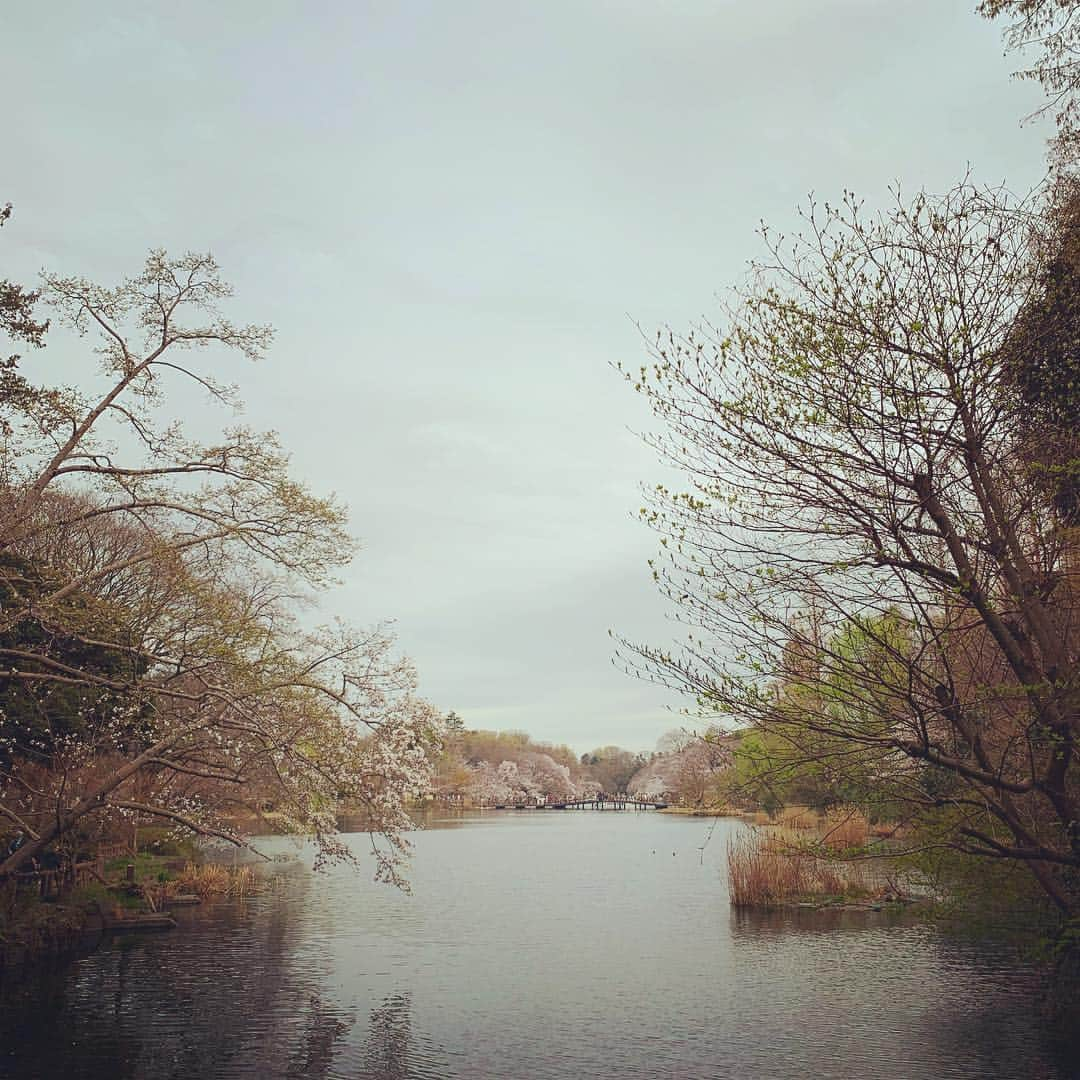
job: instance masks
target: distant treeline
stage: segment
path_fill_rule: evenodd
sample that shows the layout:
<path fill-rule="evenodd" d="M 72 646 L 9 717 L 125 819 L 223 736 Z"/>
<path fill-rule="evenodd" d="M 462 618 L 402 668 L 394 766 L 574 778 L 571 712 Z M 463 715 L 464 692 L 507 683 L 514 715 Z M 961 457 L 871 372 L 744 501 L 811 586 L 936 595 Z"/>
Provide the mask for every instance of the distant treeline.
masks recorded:
<path fill-rule="evenodd" d="M 719 794 L 721 777 L 731 764 L 730 738 L 711 734 L 704 736 L 676 731 L 662 737 L 655 752 L 636 752 L 611 744 L 577 756 L 570 747 L 534 740 L 526 732 L 469 730 L 453 712 L 447 719 L 449 730 L 436 770 L 435 795 L 443 801 L 480 806 L 542 801 L 554 802 L 601 793 L 627 793 L 671 799 L 693 805 L 713 804 Z"/>

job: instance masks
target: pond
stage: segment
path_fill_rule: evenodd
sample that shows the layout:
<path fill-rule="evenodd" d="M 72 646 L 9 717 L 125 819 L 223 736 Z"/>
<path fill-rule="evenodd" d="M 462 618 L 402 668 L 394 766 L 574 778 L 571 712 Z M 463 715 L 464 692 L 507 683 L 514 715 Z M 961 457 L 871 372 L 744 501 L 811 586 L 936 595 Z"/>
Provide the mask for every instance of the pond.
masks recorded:
<path fill-rule="evenodd" d="M 505 812 L 437 820 L 416 836 L 410 897 L 343 867 L 312 876 L 309 853 L 278 837 L 265 846 L 298 857 L 269 867 L 266 887 L 246 901 L 225 900 L 178 912 L 181 927 L 165 935 L 105 942 L 90 954 L 2 987 L 0 1075 L 24 1078 L 306 1077 L 375 1078 L 660 1078 L 815 1079 L 1063 1078 L 1072 1075 L 1068 1050 L 1054 1042 L 1039 1016 L 1037 973 L 986 943 L 950 941 L 927 926 L 873 912 L 743 914 L 729 909 L 723 879 L 726 838 L 741 825 L 643 812 Z M 368 838 L 350 837 L 362 852 Z"/>

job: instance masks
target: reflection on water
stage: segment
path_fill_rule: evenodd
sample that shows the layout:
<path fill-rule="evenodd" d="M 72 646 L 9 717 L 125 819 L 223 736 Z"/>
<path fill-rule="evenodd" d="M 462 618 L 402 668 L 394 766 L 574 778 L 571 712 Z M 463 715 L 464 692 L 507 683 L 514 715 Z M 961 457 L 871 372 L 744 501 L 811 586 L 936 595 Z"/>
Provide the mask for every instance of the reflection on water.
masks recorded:
<path fill-rule="evenodd" d="M 912 921 L 909 913 L 901 909 L 890 908 L 876 913 L 838 907 L 818 909 L 794 907 L 790 908 L 765 910 L 753 909 L 732 909 L 730 920 L 730 928 L 735 941 L 744 945 L 753 945 L 773 935 L 786 934 L 809 935 L 830 935 L 838 931 L 864 929 L 871 923 L 875 926 L 903 925 L 910 926 Z"/>
<path fill-rule="evenodd" d="M 722 883 L 725 831 L 740 827 L 725 821 L 702 853 L 707 824 L 648 814 L 532 812 L 446 818 L 417 837 L 413 897 L 403 896 L 340 868 L 314 878 L 303 863 L 273 867 L 269 887 L 254 897 L 178 912 L 183 927 L 169 935 L 112 943 L 71 964 L 0 986 L 0 1075 L 15 1077 L 161 1078 L 169 1077 L 484 1078 L 803 1078 L 1041 1078 L 1070 1077 L 1069 1057 L 1040 1025 L 1035 974 L 1002 951 L 943 940 L 929 929 L 882 912 L 731 912 Z"/>
<path fill-rule="evenodd" d="M 333 1007 L 325 1004 L 317 993 L 312 995 L 304 1025 L 290 1059 L 285 1075 L 288 1080 L 303 1080 L 307 1078 L 321 1078 L 331 1076 L 330 1068 L 336 1054 L 338 1042 L 346 1035 L 352 1026 L 351 1018 L 347 1019 Z"/>
<path fill-rule="evenodd" d="M 364 1077 L 384 1077 L 388 1080 L 404 1080 L 408 1075 L 408 1055 L 411 1020 L 410 1015 L 410 999 L 408 994 L 396 994 L 386 999 L 381 1006 L 371 1011 L 370 1028 L 364 1051 Z"/>

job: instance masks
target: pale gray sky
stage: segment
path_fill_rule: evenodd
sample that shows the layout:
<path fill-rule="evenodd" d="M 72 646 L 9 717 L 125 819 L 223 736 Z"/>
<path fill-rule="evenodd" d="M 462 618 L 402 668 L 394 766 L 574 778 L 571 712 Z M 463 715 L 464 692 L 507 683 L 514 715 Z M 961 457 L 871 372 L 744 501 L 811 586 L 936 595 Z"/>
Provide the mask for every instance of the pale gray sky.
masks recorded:
<path fill-rule="evenodd" d="M 235 319 L 273 322 L 279 337 L 266 363 L 238 370 L 250 425 L 280 430 L 302 478 L 347 500 L 364 549 L 326 608 L 361 624 L 390 616 L 431 700 L 477 727 L 513 727 L 584 750 L 609 741 L 645 749 L 677 721 L 664 708 L 680 702 L 613 669 L 607 628 L 659 642 L 672 634 L 645 567 L 655 539 L 634 520 L 639 484 L 662 474 L 632 433 L 650 420 L 609 364 L 644 357 L 633 323 L 684 326 L 715 311 L 716 294 L 742 278 L 760 218 L 784 229 L 809 191 L 834 199 L 845 186 L 878 202 L 892 183 L 942 190 L 972 166 L 976 179 L 1027 189 L 1042 177 L 1045 128 L 1017 123 L 1039 100 L 1036 88 L 1010 80 L 997 29 L 973 15 L 974 0 L 801 0 L 454 2 L 65 2 L 20 6 L 4 16 L 1 75 L 6 106 L 0 196 L 17 207 L 0 248 L 0 276 L 29 281 L 40 267 L 109 281 L 137 270 L 148 247 L 212 250 L 237 288 Z M 53 349 L 30 359 L 68 378 L 82 358 Z"/>

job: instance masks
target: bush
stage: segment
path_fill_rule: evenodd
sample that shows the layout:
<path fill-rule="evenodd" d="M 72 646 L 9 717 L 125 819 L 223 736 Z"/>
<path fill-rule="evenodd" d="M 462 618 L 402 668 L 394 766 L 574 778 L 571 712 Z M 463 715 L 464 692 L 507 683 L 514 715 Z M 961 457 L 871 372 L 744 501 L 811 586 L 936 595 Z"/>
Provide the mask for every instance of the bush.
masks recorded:
<path fill-rule="evenodd" d="M 196 856 L 196 843 L 192 837 L 177 834 L 173 829 L 166 827 L 142 827 L 138 833 L 138 852 L 159 856 L 180 857 L 193 861 Z"/>

